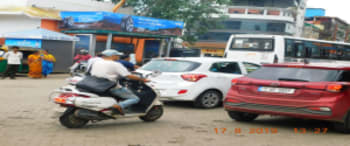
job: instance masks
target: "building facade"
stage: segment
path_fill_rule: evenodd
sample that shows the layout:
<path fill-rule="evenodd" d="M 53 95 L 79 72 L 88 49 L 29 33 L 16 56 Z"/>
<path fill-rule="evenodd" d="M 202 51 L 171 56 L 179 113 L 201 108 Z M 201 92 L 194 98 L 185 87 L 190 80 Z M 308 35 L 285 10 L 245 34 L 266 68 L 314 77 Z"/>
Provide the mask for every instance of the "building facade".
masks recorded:
<path fill-rule="evenodd" d="M 112 11 L 114 4 L 110 2 L 100 2 L 93 0 L 61 0 L 57 1 L 53 0 L 0 0 L 0 21 L 1 19 L 0 28 L 0 34 L 11 32 L 15 32 L 34 29 L 37 28 L 43 28 L 55 31 L 59 31 L 57 26 L 60 19 L 59 12 L 62 11 Z M 122 13 L 131 14 L 133 10 L 129 9 L 120 8 L 117 13 Z M 0 37 L 0 45 L 4 43 L 4 39 Z"/>
<path fill-rule="evenodd" d="M 350 42 L 349 37 L 349 24 L 345 21 L 341 19 L 336 17 L 320 16 L 316 16 L 314 17 L 306 18 L 305 22 L 311 24 L 312 24 L 318 28 L 320 30 L 318 39 L 323 40 L 337 41 L 344 42 Z"/>
<path fill-rule="evenodd" d="M 304 23 L 304 16 L 306 8 L 306 4 L 307 0 L 232 0 L 231 6 L 222 6 L 221 11 L 228 17 L 221 23 L 221 27 L 210 28 L 209 32 L 205 34 L 198 37 L 199 41 L 195 45 L 190 47 L 199 48 L 207 51 L 201 52 L 205 56 L 210 56 L 210 52 L 222 52 L 221 54 L 216 53 L 215 57 L 216 56 L 222 56 L 224 51 L 217 51 L 224 49 L 227 41 L 232 34 L 271 34 L 280 35 L 301 36 L 302 34 Z M 217 16 L 213 16 L 213 20 L 219 17 Z"/>

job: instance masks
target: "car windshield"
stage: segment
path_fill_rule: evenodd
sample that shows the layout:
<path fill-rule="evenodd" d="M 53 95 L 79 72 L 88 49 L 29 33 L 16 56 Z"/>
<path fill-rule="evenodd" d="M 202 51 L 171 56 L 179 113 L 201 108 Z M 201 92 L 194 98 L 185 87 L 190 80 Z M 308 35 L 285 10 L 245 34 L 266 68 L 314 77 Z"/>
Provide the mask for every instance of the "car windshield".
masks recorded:
<path fill-rule="evenodd" d="M 230 50 L 235 50 L 252 51 L 273 51 L 273 39 L 257 38 L 235 38 L 232 43 Z"/>
<path fill-rule="evenodd" d="M 253 78 L 267 80 L 275 80 L 286 81 L 307 82 L 313 82 L 332 81 L 336 81 L 338 76 L 339 72 L 338 70 L 315 69 L 300 68 L 296 68 L 276 67 L 264 67 L 246 76 Z"/>
<path fill-rule="evenodd" d="M 141 69 L 149 71 L 153 71 L 168 72 L 185 72 L 192 71 L 200 66 L 200 63 L 188 61 L 172 60 L 152 60 L 152 61 L 143 66 Z"/>

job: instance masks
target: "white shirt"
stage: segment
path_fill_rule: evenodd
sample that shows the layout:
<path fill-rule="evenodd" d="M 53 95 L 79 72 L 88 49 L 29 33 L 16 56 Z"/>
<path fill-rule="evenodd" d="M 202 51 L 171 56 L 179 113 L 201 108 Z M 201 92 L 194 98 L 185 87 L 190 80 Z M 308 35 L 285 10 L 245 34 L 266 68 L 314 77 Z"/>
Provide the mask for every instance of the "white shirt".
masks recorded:
<path fill-rule="evenodd" d="M 90 59 L 89 58 L 86 71 L 89 71 L 91 67 L 94 63 L 98 61 L 103 60 L 101 57 L 94 57 Z"/>
<path fill-rule="evenodd" d="M 7 63 L 11 65 L 11 64 L 14 65 L 20 65 L 21 63 L 21 59 L 23 58 L 23 54 L 20 52 L 14 53 L 12 50 L 11 52 L 8 52 L 4 55 L 5 56 L 3 57 L 7 59 Z"/>
<path fill-rule="evenodd" d="M 122 64 L 121 64 L 117 62 L 113 61 L 106 60 L 102 59 L 97 61 L 92 65 L 91 74 L 93 76 L 104 78 L 108 79 L 108 80 L 116 82 L 117 79 L 121 77 L 125 77 L 131 74 L 130 73 Z"/>

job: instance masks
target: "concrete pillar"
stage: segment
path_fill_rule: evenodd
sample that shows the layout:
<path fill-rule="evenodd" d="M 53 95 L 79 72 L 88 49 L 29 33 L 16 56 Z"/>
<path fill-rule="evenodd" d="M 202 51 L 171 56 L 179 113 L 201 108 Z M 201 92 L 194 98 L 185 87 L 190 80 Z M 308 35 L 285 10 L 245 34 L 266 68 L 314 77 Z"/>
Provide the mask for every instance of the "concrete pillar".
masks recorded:
<path fill-rule="evenodd" d="M 108 36 L 106 45 L 106 49 L 111 49 L 112 42 L 113 38 L 113 34 L 111 33 L 109 33 Z"/>
<path fill-rule="evenodd" d="M 168 42 L 167 50 L 166 55 L 166 57 L 169 57 L 170 55 L 171 49 L 171 45 L 173 41 L 173 38 L 170 38 Z"/>

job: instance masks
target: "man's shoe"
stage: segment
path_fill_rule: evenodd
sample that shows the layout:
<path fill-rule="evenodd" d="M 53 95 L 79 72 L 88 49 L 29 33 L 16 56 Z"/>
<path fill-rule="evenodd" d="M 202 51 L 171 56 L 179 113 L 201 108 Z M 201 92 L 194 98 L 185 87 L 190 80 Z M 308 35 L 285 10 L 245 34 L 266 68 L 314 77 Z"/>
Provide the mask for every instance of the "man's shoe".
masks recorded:
<path fill-rule="evenodd" d="M 125 115 L 124 114 L 124 113 L 122 109 L 119 105 L 114 105 L 113 107 L 112 105 L 112 110 L 113 114 Z"/>

